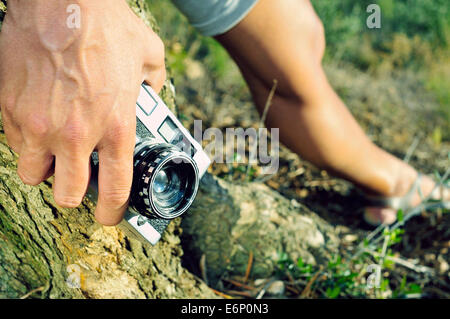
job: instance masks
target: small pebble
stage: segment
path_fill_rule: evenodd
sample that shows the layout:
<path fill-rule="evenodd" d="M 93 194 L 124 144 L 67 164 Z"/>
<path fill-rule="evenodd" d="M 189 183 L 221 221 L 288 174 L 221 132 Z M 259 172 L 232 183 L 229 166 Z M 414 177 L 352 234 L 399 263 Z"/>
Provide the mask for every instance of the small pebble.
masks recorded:
<path fill-rule="evenodd" d="M 355 235 L 351 234 L 346 234 L 348 235 L 345 235 L 343 239 L 345 239 L 343 240 L 350 243 L 355 241 L 359 238 Z"/>
<path fill-rule="evenodd" d="M 267 279 L 258 279 L 254 280 L 254 286 L 258 287 L 259 286 L 264 285 L 267 281 Z"/>
<path fill-rule="evenodd" d="M 439 267 L 439 271 L 441 274 L 445 274 L 446 273 L 449 271 L 450 267 L 447 261 L 441 256 L 438 257 Z"/>
<path fill-rule="evenodd" d="M 285 290 L 285 286 L 283 282 L 278 280 L 276 281 L 275 281 L 266 289 L 267 294 L 272 295 L 281 295 L 283 294 Z"/>

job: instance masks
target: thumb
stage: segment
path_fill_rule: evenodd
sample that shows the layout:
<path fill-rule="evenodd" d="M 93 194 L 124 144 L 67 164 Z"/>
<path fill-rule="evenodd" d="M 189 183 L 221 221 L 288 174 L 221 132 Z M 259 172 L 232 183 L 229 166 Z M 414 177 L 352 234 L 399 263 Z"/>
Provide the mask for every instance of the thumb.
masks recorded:
<path fill-rule="evenodd" d="M 147 36 L 146 40 L 144 44 L 144 68 L 143 81 L 152 87 L 155 92 L 159 93 L 163 86 L 166 79 L 165 54 L 164 49 L 164 45 L 162 41 L 157 34 L 150 29 L 148 29 Z"/>

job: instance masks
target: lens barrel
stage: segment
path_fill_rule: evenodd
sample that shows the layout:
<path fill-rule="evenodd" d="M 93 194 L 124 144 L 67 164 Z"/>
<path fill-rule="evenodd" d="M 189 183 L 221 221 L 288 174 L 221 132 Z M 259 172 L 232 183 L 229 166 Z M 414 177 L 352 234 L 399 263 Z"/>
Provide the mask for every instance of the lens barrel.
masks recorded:
<path fill-rule="evenodd" d="M 134 158 L 134 171 L 133 182 L 130 205 L 138 212 L 146 217 L 153 218 L 157 217 L 167 219 L 173 219 L 183 214 L 191 205 L 198 191 L 199 179 L 198 167 L 193 159 L 174 145 L 163 143 L 148 143 L 139 146 Z"/>

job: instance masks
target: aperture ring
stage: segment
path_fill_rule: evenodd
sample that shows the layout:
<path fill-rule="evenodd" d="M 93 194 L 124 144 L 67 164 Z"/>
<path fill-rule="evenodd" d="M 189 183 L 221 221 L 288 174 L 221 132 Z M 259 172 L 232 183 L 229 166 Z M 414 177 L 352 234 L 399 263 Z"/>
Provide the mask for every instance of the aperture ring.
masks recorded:
<path fill-rule="evenodd" d="M 147 217 L 151 218 L 155 218 L 173 219 L 183 214 L 191 205 L 198 189 L 198 169 L 195 161 L 176 147 L 170 144 L 151 144 L 146 147 L 141 148 L 136 154 L 134 158 L 134 168 L 135 172 L 133 181 L 132 204 L 138 212 Z M 193 185 L 187 185 L 193 188 L 188 194 L 190 198 L 184 199 L 178 210 L 173 212 L 167 213 L 159 209 L 152 199 L 152 186 L 157 173 L 168 163 L 175 160 L 182 161 L 186 164 L 192 167 L 194 174 Z"/>

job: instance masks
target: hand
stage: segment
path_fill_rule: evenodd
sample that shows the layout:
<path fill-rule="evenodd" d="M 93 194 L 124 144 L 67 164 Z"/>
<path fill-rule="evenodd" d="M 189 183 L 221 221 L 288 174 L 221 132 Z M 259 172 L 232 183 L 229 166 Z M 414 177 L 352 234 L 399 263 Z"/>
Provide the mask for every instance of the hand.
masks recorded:
<path fill-rule="evenodd" d="M 90 177 L 90 154 L 97 149 L 99 157 L 99 195 L 95 216 L 101 224 L 114 225 L 120 222 L 127 205 L 132 181 L 133 155 L 135 140 L 135 105 L 141 84 L 144 80 L 159 92 L 165 80 L 164 47 L 160 38 L 134 14 L 124 0 L 62 0 L 58 1 L 38 0 L 10 0 L 8 4 L 8 10 L 0 35 L 0 103 L 6 136 L 9 144 L 19 155 L 18 174 L 25 184 L 37 185 L 50 176 L 55 175 L 53 191 L 56 204 L 65 207 L 75 207 L 79 205 L 86 191 Z M 81 7 L 80 28 L 70 28 L 67 22 L 69 15 L 67 8 L 71 3 Z"/>

